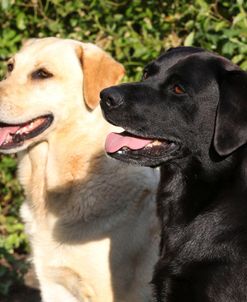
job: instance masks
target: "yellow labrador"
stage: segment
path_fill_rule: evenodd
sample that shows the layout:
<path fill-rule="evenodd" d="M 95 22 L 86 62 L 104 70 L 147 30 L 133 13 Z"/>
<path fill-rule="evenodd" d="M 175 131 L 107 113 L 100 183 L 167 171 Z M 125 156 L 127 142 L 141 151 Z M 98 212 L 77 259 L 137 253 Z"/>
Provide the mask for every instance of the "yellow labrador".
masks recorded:
<path fill-rule="evenodd" d="M 156 219 L 154 198 L 158 176 L 155 171 L 144 168 L 130 167 L 107 157 L 104 152 L 105 135 L 112 130 L 102 117 L 98 104 L 99 91 L 103 88 L 117 83 L 125 72 L 120 64 L 95 45 L 76 41 L 53 38 L 29 40 L 17 54 L 9 61 L 6 79 L 0 83 L 0 152 L 5 153 L 18 153 L 19 179 L 25 190 L 26 200 L 21 211 L 32 246 L 34 266 L 39 280 L 43 302 L 140 302 L 149 301 L 150 297 L 149 283 L 157 256 L 158 228 Z"/>

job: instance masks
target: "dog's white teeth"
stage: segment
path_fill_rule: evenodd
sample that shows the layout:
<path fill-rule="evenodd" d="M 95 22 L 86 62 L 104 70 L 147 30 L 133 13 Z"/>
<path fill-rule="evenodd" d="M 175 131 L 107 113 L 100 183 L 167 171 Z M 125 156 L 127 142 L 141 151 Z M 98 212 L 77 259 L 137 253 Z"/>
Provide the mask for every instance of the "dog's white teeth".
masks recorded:
<path fill-rule="evenodd" d="M 9 143 L 12 139 L 11 135 L 9 134 L 8 133 L 7 138 L 6 136 L 4 143 L 3 141 L 3 145 L 5 145 Z"/>
<path fill-rule="evenodd" d="M 152 144 L 154 146 L 158 146 L 162 144 L 159 140 L 155 140 Z"/>
<path fill-rule="evenodd" d="M 152 142 L 147 145 L 146 147 L 149 147 L 158 146 L 162 144 L 159 140 L 156 140 Z"/>
<path fill-rule="evenodd" d="M 124 151 L 120 150 L 116 152 L 119 154 L 123 154 L 123 152 Z"/>
<path fill-rule="evenodd" d="M 26 126 L 24 127 L 19 129 L 15 134 L 22 134 L 28 132 L 30 130 L 30 126 Z"/>

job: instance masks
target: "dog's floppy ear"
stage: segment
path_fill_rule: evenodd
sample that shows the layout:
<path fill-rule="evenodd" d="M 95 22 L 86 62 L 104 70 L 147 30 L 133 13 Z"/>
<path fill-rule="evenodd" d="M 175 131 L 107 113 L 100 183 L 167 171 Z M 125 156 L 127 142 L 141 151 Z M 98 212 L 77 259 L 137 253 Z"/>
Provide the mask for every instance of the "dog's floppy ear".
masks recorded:
<path fill-rule="evenodd" d="M 100 92 L 103 89 L 118 83 L 121 80 L 125 73 L 124 67 L 99 47 L 93 44 L 89 43 L 82 43 L 81 49 L 77 49 L 77 53 L 80 59 L 82 65 L 83 75 L 83 92 L 85 101 L 87 105 L 90 109 L 94 109 L 98 105 Z"/>
<path fill-rule="evenodd" d="M 215 131 L 214 140 L 214 145 L 216 150 L 219 155 L 223 156 L 227 156 L 247 142 L 247 73 L 241 70 L 234 70 L 232 71 L 227 71 L 223 77 L 223 80 L 220 86 L 220 98 L 217 111 Z"/>

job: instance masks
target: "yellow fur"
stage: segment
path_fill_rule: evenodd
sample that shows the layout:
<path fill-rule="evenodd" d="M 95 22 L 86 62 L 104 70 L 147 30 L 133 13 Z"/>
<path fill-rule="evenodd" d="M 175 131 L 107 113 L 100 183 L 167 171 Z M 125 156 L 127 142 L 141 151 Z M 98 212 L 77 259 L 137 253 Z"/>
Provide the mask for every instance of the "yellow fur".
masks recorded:
<path fill-rule="evenodd" d="M 123 74 L 122 66 L 96 46 L 75 41 L 51 38 L 33 40 L 25 45 L 11 60 L 14 64 L 14 69 L 0 85 L 0 121 L 12 124 L 22 123 L 45 114 L 53 114 L 54 120 L 51 126 L 38 136 L 26 141 L 22 147 L 5 152 L 10 153 L 17 152 L 19 160 L 19 179 L 25 191 L 26 199 L 21 211 L 31 243 L 33 255 L 33 261 L 40 284 L 43 302 L 142 302 L 149 301 L 150 289 L 148 284 L 151 279 L 153 266 L 157 259 L 159 230 L 155 212 L 155 193 L 158 176 L 156 171 L 124 165 L 107 157 L 104 152 L 104 139 L 113 128 L 102 118 L 99 106 L 95 106 L 95 94 L 90 91 L 94 86 L 98 89 L 115 84 Z M 53 77 L 41 80 L 33 80 L 31 76 L 33 71 L 44 67 L 52 73 Z M 96 69 L 96 64 L 86 64 L 89 57 L 100 65 L 103 57 L 106 70 L 102 65 L 100 70 L 106 74 L 105 81 L 100 83 L 103 76 L 90 71 L 90 66 Z M 87 66 L 87 72 L 83 72 L 83 65 Z M 92 52 L 94 56 L 87 56 Z"/>

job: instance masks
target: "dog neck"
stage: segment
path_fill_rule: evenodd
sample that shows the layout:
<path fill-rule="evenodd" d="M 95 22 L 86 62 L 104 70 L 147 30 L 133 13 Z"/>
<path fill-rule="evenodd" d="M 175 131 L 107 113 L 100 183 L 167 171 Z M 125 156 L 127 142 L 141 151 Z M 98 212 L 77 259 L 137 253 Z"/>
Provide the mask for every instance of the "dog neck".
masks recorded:
<path fill-rule="evenodd" d="M 243 155 L 242 157 L 238 156 L 236 158 L 241 158 L 241 160 L 236 160 L 234 156 L 230 156 L 226 161 L 224 160 L 214 165 L 214 169 L 202 167 L 199 161 L 194 158 L 190 158 L 190 160 L 174 164 L 166 164 L 161 167 L 161 179 L 159 187 L 158 202 L 158 214 L 163 222 L 163 224 L 168 226 L 185 225 L 191 222 L 198 215 L 209 207 L 213 207 L 215 206 L 214 202 L 221 193 L 227 191 L 228 196 L 234 192 L 239 191 L 236 187 L 239 183 L 246 184 L 246 162 L 245 150 Z M 217 165 L 221 165 L 221 169 L 218 169 Z M 245 184 L 244 189 L 245 191 L 247 187 Z M 243 190 L 243 185 L 242 186 L 241 190 Z"/>
<path fill-rule="evenodd" d="M 76 187 L 80 186 L 82 197 L 84 191 L 86 192 L 90 183 L 95 183 L 96 177 L 99 188 L 103 181 L 102 173 L 106 170 L 107 163 L 109 160 L 104 153 L 104 130 L 107 134 L 107 126 L 103 125 L 94 126 L 93 136 L 88 134 L 80 124 L 74 124 L 69 125 L 69 122 L 64 129 L 60 129 L 50 136 L 47 140 L 32 146 L 20 154 L 19 159 L 19 178 L 21 183 L 24 188 L 27 199 L 34 209 L 39 212 L 39 217 L 46 215 L 49 207 L 53 206 L 62 209 L 67 207 L 57 201 L 62 200 L 68 202 Z M 83 211 L 85 215 L 89 211 Z"/>

